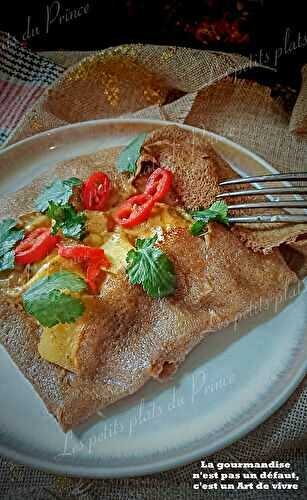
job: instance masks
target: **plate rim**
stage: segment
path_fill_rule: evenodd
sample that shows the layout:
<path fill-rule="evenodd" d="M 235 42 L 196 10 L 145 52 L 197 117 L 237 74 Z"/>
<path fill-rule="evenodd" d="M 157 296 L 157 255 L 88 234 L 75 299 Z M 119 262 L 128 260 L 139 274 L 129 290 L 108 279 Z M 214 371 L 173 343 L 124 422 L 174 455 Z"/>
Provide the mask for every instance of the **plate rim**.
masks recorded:
<path fill-rule="evenodd" d="M 163 127 L 168 126 L 177 126 L 192 132 L 196 130 L 197 132 L 217 139 L 240 150 L 250 156 L 256 161 L 260 162 L 263 166 L 273 173 L 278 173 L 278 170 L 256 153 L 226 137 L 211 131 L 190 125 L 172 121 L 158 119 L 134 118 L 104 118 L 106 119 L 89 120 L 55 127 L 42 132 L 38 133 L 9 145 L 0 148 L 0 158 L 12 150 L 18 148 L 42 138 L 51 137 L 59 132 L 69 129 L 80 128 L 88 126 L 93 126 L 101 124 L 114 124 L 137 123 L 139 124 L 144 123 L 151 124 Z"/>
<path fill-rule="evenodd" d="M 101 478 L 113 478 L 134 477 L 153 474 L 180 467 L 217 452 L 225 448 L 244 437 L 250 432 L 254 430 L 277 411 L 289 398 L 307 374 L 307 360 L 302 364 L 285 388 L 261 411 L 260 411 L 238 429 L 230 432 L 206 447 L 201 445 L 191 451 L 166 459 L 161 458 L 153 463 L 134 466 L 127 466 L 109 470 L 105 467 L 98 467 L 64 464 L 57 464 L 48 460 L 37 458 L 30 454 L 24 453 L 0 444 L 0 454 L 5 458 L 45 471 L 73 477 L 84 477 L 96 479 Z M 240 151 L 259 163 L 268 171 L 274 173 L 279 172 L 264 159 L 256 153 L 224 136 L 210 131 L 189 125 L 165 120 L 140 119 L 134 118 L 109 118 L 107 119 L 91 120 L 70 124 L 44 131 L 7 146 L 0 150 L 0 159 L 13 149 L 20 148 L 38 140 L 50 137 L 69 129 L 112 124 L 130 124 L 135 123 L 140 124 L 144 123 L 158 127 L 174 125 L 187 130 L 199 133 L 216 139 Z"/>

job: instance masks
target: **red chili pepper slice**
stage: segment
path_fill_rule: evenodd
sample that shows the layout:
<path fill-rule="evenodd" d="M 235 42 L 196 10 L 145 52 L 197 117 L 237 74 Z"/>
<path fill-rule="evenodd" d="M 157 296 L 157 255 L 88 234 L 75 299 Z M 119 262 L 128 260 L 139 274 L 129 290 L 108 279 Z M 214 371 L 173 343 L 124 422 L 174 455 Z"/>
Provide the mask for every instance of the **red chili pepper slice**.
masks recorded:
<path fill-rule="evenodd" d="M 98 260 L 101 261 L 104 267 L 109 267 L 110 263 L 106 256 L 103 249 L 84 245 L 67 246 L 59 245 L 58 250 L 59 255 L 65 258 L 74 260 L 81 263 L 87 261 L 94 261 Z"/>
<path fill-rule="evenodd" d="M 38 228 L 33 231 L 27 234 L 24 240 L 16 247 L 15 252 L 15 260 L 16 264 L 24 265 L 33 263 L 41 260 L 47 256 L 56 246 L 60 239 L 59 236 L 55 236 L 51 235 L 51 228 Z"/>
<path fill-rule="evenodd" d="M 170 189 L 172 184 L 173 176 L 172 172 L 166 169 L 162 168 L 157 168 L 149 177 L 145 187 L 145 193 L 153 197 L 154 201 L 158 201 L 164 197 Z"/>
<path fill-rule="evenodd" d="M 106 268 L 110 267 L 110 263 L 105 254 L 103 249 L 83 245 L 69 246 L 65 246 L 59 245 L 58 250 L 59 255 L 65 258 L 74 260 L 84 266 L 86 273 L 86 280 L 89 286 L 94 293 L 97 293 L 99 286 L 100 279 L 103 273 L 100 267 L 104 267 Z"/>
<path fill-rule="evenodd" d="M 90 210 L 95 210 L 102 211 L 105 207 L 110 194 L 111 188 L 111 184 L 108 176 L 104 173 L 99 171 L 92 174 L 86 181 L 83 186 L 82 191 L 82 200 L 84 208 Z"/>
<path fill-rule="evenodd" d="M 99 262 L 91 261 L 88 266 L 86 272 L 86 280 L 90 288 L 94 293 L 98 293 L 100 284 L 104 273 L 101 269 L 101 263 Z"/>
<path fill-rule="evenodd" d="M 133 227 L 147 220 L 154 206 L 155 201 L 152 197 L 145 193 L 144 193 L 133 196 L 124 202 L 113 215 L 114 220 L 120 225 L 124 227 L 129 228 Z"/>

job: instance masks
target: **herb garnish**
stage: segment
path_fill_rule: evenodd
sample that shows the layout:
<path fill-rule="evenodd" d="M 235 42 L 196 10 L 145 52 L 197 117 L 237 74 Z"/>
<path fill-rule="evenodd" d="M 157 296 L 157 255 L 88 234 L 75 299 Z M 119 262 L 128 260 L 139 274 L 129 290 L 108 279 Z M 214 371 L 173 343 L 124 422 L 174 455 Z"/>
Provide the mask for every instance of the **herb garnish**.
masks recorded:
<path fill-rule="evenodd" d="M 35 317 L 42 326 L 51 327 L 59 323 L 73 323 L 77 318 L 83 314 L 85 308 L 81 300 L 66 293 L 66 291 L 77 292 L 84 290 L 87 286 L 84 280 L 76 274 L 66 271 L 62 271 L 43 278 L 35 282 L 27 291 L 22 294 L 22 300 L 26 312 Z"/>
<path fill-rule="evenodd" d="M 70 178 L 66 180 L 56 179 L 51 185 L 46 187 L 38 197 L 35 204 L 37 210 L 41 212 L 45 212 L 48 208 L 49 202 L 53 202 L 59 205 L 64 205 L 68 203 L 70 198 L 73 193 L 73 187 L 82 185 L 82 181 L 75 177 Z"/>
<path fill-rule="evenodd" d="M 213 203 L 209 208 L 196 211 L 190 211 L 191 216 L 196 222 L 191 226 L 190 231 L 193 236 L 197 236 L 201 235 L 205 226 L 211 221 L 216 221 L 229 226 L 228 211 L 228 207 L 224 201 L 220 201 L 220 200 Z"/>
<path fill-rule="evenodd" d="M 8 270 L 14 268 L 15 260 L 15 253 L 13 248 L 16 243 L 24 238 L 24 231 L 16 228 L 17 220 L 10 218 L 1 221 L 0 224 L 0 271 Z"/>
<path fill-rule="evenodd" d="M 141 148 L 143 144 L 147 134 L 146 133 L 142 133 L 137 136 L 122 150 L 117 159 L 116 165 L 119 172 L 127 172 L 133 175 L 136 173 L 137 167 L 137 160 L 139 159 L 140 155 Z"/>
<path fill-rule="evenodd" d="M 155 244 L 157 241 L 157 234 L 154 237 L 145 239 L 137 239 L 136 244 L 136 249 L 129 251 L 126 258 L 127 264 L 127 273 L 129 277 L 129 282 L 133 285 L 138 284 L 142 285 L 144 289 L 151 297 L 160 298 L 174 293 L 176 285 L 176 277 L 174 267 L 170 260 Z"/>
<path fill-rule="evenodd" d="M 55 223 L 52 227 L 51 234 L 55 235 L 60 228 L 64 236 L 68 238 L 81 239 L 85 234 L 85 228 L 86 216 L 84 212 L 77 213 L 76 211 L 70 204 L 60 205 L 51 201 L 48 205 L 47 214 L 49 218 L 53 219 Z"/>

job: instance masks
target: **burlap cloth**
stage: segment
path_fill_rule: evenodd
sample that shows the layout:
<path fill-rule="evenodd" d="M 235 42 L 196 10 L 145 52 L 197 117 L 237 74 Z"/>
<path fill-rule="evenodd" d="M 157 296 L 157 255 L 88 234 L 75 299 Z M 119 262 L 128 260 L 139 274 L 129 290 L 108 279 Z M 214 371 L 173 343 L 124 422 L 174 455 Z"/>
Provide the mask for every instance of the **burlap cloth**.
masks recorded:
<path fill-rule="evenodd" d="M 263 157 L 282 171 L 307 170 L 307 66 L 302 69 L 302 87 L 292 113 L 286 110 L 281 98 L 272 99 L 270 89 L 244 79 L 244 72 L 255 65 L 251 59 L 238 55 L 171 47 L 129 45 L 109 49 L 93 54 L 78 62 L 83 56 L 79 53 L 68 53 L 44 54 L 59 64 L 69 68 L 63 75 L 40 99 L 26 115 L 10 139 L 11 143 L 39 132 L 69 123 L 98 118 L 126 116 L 166 119 L 189 124 L 219 133 L 245 146 Z M 130 499 L 148 499 L 191 498 L 198 493 L 192 489 L 192 474 L 199 471 L 199 461 L 172 471 L 139 478 L 100 480 L 85 480 L 64 478 L 0 460 L 0 490 L 4 498 L 31 498 Z M 291 496 L 290 492 L 260 491 L 233 491 L 199 492 L 204 498 L 307 498 L 306 478 L 307 458 L 307 381 L 306 377 L 287 403 L 261 426 L 233 445 L 210 457 L 210 461 L 223 462 L 264 462 L 272 460 L 289 461 L 300 478 L 300 489 Z"/>

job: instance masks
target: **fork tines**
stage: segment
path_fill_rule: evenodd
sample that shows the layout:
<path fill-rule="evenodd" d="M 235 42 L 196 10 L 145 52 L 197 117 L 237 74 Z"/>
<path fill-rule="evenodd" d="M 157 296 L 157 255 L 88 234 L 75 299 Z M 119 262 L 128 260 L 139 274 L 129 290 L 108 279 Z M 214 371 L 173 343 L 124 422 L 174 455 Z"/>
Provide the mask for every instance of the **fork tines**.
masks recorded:
<path fill-rule="evenodd" d="M 223 185 L 238 184 L 256 182 L 280 181 L 298 181 L 307 180 L 307 172 L 292 172 L 294 173 L 281 174 L 277 174 L 258 176 L 239 178 L 227 180 L 220 183 L 221 187 Z"/>
<path fill-rule="evenodd" d="M 258 187 L 260 188 L 231 191 L 225 191 L 216 196 L 220 199 L 231 197 L 241 196 L 274 195 L 283 195 L 287 194 L 298 195 L 307 194 L 307 186 L 294 186 L 290 184 L 284 186 L 275 186 L 267 188 Z M 301 223 L 307 223 L 307 214 L 305 210 L 300 213 L 260 214 L 252 216 L 246 216 L 230 217 L 228 222 L 247 223 L 257 223 L 261 222 L 266 223 L 290 222 Z M 271 201 L 233 204 L 228 205 L 228 210 L 245 209 L 264 209 L 268 208 L 291 209 L 307 209 L 307 200 L 300 196 L 295 199 L 272 199 Z M 307 182 L 307 172 L 296 173 L 266 175 L 240 178 L 224 181 L 219 184 L 221 186 L 230 186 L 251 183 L 255 183 L 295 181 Z"/>

